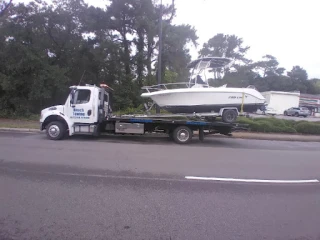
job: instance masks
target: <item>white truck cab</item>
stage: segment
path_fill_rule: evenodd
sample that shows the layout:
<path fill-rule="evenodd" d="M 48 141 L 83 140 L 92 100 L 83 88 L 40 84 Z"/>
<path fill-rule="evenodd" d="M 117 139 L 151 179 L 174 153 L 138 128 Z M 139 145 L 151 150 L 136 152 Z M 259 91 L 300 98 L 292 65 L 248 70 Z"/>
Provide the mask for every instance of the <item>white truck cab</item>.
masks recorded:
<path fill-rule="evenodd" d="M 70 86 L 70 93 L 64 105 L 53 106 L 42 110 L 40 120 L 41 126 L 41 130 L 47 129 L 47 134 L 50 139 L 61 139 L 67 131 L 71 137 L 75 132 L 88 133 L 92 134 L 97 129 L 95 129 L 99 122 L 103 121 L 109 113 L 111 109 L 109 105 L 109 93 L 103 88 L 98 87 L 94 85 L 87 85 L 83 86 Z"/>

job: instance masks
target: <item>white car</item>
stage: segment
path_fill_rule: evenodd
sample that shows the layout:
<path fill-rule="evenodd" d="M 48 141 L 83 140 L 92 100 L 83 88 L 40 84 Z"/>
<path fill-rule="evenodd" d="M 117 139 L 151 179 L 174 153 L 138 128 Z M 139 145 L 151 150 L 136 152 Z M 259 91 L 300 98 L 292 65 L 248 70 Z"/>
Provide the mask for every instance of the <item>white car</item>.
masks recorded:
<path fill-rule="evenodd" d="M 275 109 L 272 108 L 267 106 L 265 111 L 264 112 L 259 109 L 257 112 L 257 114 L 270 115 L 275 116 L 277 114 Z"/>

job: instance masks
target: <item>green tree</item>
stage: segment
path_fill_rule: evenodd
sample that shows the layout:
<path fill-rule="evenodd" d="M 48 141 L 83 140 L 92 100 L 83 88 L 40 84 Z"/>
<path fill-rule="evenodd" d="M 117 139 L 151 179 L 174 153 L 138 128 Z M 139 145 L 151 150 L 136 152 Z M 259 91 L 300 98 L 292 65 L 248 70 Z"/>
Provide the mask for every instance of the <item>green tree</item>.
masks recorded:
<path fill-rule="evenodd" d="M 306 71 L 307 70 L 305 70 L 299 66 L 294 66 L 291 71 L 290 70 L 287 74 L 291 79 L 301 82 L 308 80 L 308 75 Z"/>
<path fill-rule="evenodd" d="M 186 70 L 186 65 L 191 61 L 191 57 L 189 53 L 189 50 L 186 45 L 190 43 L 196 46 L 198 37 L 197 37 L 195 29 L 189 25 L 167 25 L 164 30 L 163 49 L 163 55 L 162 59 L 163 73 L 165 69 L 177 73 L 177 77 L 176 81 L 181 81 L 186 82 L 189 74 L 188 68 Z"/>
<path fill-rule="evenodd" d="M 262 72 L 262 76 L 264 77 L 271 76 L 279 76 L 283 74 L 285 70 L 284 68 L 280 67 L 279 68 L 279 63 L 275 57 L 271 55 L 267 55 L 263 56 L 263 61 L 259 61 L 253 64 L 253 67 L 257 70 Z"/>
<path fill-rule="evenodd" d="M 1 25 L 0 29 L 2 38 L 1 43 L 0 58 L 7 60 L 0 63 L 0 83 L 2 90 L 3 107 L 10 112 L 18 112 L 22 114 L 30 112 L 35 112 L 48 103 L 52 102 L 51 99 L 56 99 L 59 92 L 68 80 L 64 75 L 68 68 L 62 68 L 51 64 L 50 52 L 45 32 L 43 25 L 44 18 L 42 13 L 43 7 L 31 2 L 28 6 L 21 4 L 12 7 L 10 12 L 11 17 Z"/>
<path fill-rule="evenodd" d="M 312 81 L 315 86 L 320 89 L 320 79 L 314 78 L 309 80 Z"/>
<path fill-rule="evenodd" d="M 9 9 L 12 4 L 12 1 L 14 0 L 7 0 L 9 1 L 1 0 L 0 1 L 0 18 L 4 17 L 6 13 L 7 13 Z"/>
<path fill-rule="evenodd" d="M 233 59 L 233 66 L 236 71 L 238 67 L 249 64 L 251 61 L 244 56 L 250 48 L 249 46 L 243 46 L 243 39 L 238 37 L 235 35 L 227 35 L 220 33 L 209 39 L 207 43 L 204 43 L 202 48 L 199 52 L 199 57 L 207 57 L 205 56 L 214 57 L 224 57 L 228 58 Z M 215 80 L 216 79 L 220 78 L 223 72 L 227 73 L 231 70 L 228 67 L 224 69 L 217 69 L 213 70 Z"/>
<path fill-rule="evenodd" d="M 220 33 L 208 40 L 208 42 L 203 44 L 203 48 L 199 51 L 199 56 L 202 57 L 208 56 L 219 57 L 224 57 L 234 59 L 236 64 L 237 63 L 242 64 L 246 64 L 250 62 L 245 56 L 245 55 L 250 48 L 249 46 L 243 46 L 243 39 L 238 37 L 234 35 L 227 35 Z"/>

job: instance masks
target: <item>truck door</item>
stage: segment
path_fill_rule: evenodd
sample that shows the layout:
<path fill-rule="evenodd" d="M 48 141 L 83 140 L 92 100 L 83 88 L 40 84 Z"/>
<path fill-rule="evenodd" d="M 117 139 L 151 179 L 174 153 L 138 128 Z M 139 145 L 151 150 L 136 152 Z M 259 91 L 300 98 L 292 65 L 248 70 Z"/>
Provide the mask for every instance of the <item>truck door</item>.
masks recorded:
<path fill-rule="evenodd" d="M 98 106 L 99 104 L 98 111 L 98 121 L 101 122 L 105 120 L 109 112 L 109 96 L 107 92 L 102 88 L 100 88 L 99 91 L 99 101 Z"/>
<path fill-rule="evenodd" d="M 95 104 L 95 100 L 94 93 L 91 89 L 79 88 L 74 91 L 72 95 L 72 99 L 69 104 L 67 102 L 67 115 L 76 123 L 85 123 L 83 124 L 97 122 L 98 118 L 98 116 L 95 109 L 97 109 L 98 108 L 94 107 Z"/>

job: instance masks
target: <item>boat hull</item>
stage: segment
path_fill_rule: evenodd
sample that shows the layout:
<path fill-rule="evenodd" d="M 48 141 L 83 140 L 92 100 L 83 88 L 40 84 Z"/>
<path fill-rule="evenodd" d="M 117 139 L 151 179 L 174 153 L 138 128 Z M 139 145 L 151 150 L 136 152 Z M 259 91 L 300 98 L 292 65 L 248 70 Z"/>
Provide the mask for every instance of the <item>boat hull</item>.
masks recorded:
<path fill-rule="evenodd" d="M 237 88 L 217 88 L 195 89 L 189 88 L 191 89 L 181 89 L 165 90 L 142 94 L 142 97 L 146 97 L 150 98 L 161 108 L 173 113 L 192 113 L 215 112 L 219 112 L 220 109 L 226 107 L 236 107 L 240 112 L 243 103 L 243 111 L 252 113 L 256 111 L 265 104 L 265 98 L 259 92 L 254 89 L 246 88 L 241 89 Z"/>
<path fill-rule="evenodd" d="M 235 105 L 233 104 L 229 105 L 207 105 L 187 106 L 167 106 L 159 107 L 171 113 L 204 113 L 215 112 L 219 112 L 221 108 L 232 107 L 236 107 L 240 112 L 241 110 L 241 105 Z M 260 109 L 263 104 L 244 104 L 243 107 L 243 111 L 249 113 L 251 113 L 255 112 L 259 109 Z"/>

